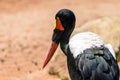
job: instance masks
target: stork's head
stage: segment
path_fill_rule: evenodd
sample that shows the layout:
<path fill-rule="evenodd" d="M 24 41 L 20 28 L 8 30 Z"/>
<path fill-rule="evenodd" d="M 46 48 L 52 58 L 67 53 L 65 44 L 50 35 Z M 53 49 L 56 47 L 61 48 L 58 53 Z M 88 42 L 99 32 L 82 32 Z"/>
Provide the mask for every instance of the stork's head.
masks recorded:
<path fill-rule="evenodd" d="M 66 33 L 71 33 L 73 30 L 75 26 L 75 16 L 73 12 L 67 9 L 63 9 L 59 11 L 58 11 L 55 17 L 56 23 L 55 22 L 56 25 L 54 27 L 54 31 L 52 39 L 54 41 L 57 43 L 58 43 L 62 40 L 60 39 L 64 39 L 62 37 L 66 36 L 65 35 L 64 33 L 68 32 Z"/>
<path fill-rule="evenodd" d="M 56 22 L 53 30 L 52 43 L 50 49 L 48 53 L 48 55 L 43 66 L 43 69 L 45 67 L 52 57 L 55 52 L 57 48 L 59 43 L 63 41 L 70 41 L 68 40 L 70 36 L 70 35 L 72 32 L 75 26 L 75 21 L 76 21 L 74 13 L 70 10 L 66 9 L 62 9 L 58 11 L 55 17 Z"/>

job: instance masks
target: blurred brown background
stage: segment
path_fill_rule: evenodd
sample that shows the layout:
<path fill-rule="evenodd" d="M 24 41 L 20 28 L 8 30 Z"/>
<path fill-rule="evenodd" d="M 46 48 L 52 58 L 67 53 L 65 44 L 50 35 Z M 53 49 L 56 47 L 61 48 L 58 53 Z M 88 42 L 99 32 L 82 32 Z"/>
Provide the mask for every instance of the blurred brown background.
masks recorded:
<path fill-rule="evenodd" d="M 44 61 L 47 54 L 47 51 L 50 45 L 51 38 L 53 25 L 55 21 L 54 16 L 59 9 L 66 8 L 71 9 L 75 14 L 77 19 L 76 26 L 76 28 L 73 34 L 84 31 L 91 31 L 95 32 L 101 36 L 106 43 L 111 43 L 113 46 L 117 54 L 117 56 L 120 56 L 119 52 L 120 50 L 119 45 L 120 47 L 120 9 L 120 1 L 118 0 L 65 0 L 0 0 L 0 80 L 70 80 L 68 74 L 65 55 L 62 53 L 60 49 L 58 49 L 55 56 L 54 57 L 45 69 L 41 70 Z"/>

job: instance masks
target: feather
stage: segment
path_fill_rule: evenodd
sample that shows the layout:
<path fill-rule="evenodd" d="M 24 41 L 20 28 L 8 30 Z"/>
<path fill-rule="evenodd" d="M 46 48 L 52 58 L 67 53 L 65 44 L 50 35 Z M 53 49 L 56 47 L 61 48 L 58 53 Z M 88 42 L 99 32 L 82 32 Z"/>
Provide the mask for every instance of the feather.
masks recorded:
<path fill-rule="evenodd" d="M 114 58 L 111 53 L 107 48 L 103 47 L 98 47 L 94 48 L 90 48 L 83 51 L 83 53 L 78 55 L 76 59 L 75 59 L 77 64 L 76 65 L 81 73 L 81 75 L 83 78 L 83 80 L 119 80 L 119 76 L 118 78 L 119 72 L 117 71 L 119 71 L 116 60 Z"/>

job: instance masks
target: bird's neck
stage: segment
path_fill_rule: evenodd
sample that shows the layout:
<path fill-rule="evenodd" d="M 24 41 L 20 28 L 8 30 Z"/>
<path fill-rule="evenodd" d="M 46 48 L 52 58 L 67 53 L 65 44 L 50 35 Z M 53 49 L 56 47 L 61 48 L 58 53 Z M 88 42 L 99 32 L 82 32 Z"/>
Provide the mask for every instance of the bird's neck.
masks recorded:
<path fill-rule="evenodd" d="M 61 41 L 60 46 L 65 55 L 67 55 L 68 43 L 69 42 L 62 42 Z"/>
<path fill-rule="evenodd" d="M 67 53 L 68 49 L 69 39 L 71 35 L 71 34 L 73 31 L 73 29 L 69 30 L 68 30 L 64 32 L 60 42 L 60 46 L 65 55 L 67 55 L 68 51 Z"/>

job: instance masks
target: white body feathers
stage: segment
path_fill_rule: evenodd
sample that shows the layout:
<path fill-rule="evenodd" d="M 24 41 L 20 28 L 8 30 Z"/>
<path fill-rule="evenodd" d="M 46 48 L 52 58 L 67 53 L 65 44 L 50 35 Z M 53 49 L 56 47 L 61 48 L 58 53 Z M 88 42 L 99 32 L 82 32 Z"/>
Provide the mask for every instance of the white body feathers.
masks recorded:
<path fill-rule="evenodd" d="M 69 42 L 70 50 L 72 53 L 74 58 L 76 58 L 79 54 L 83 53 L 84 50 L 89 48 L 100 47 L 105 45 L 103 41 L 100 37 L 100 36 L 97 35 L 97 34 L 90 32 L 83 32 L 85 33 L 81 33 L 77 34 L 71 38 Z M 114 50 L 113 50 L 112 46 L 110 47 L 111 46 L 104 46 L 111 49 L 109 49 L 115 59 L 116 59 L 115 56 Z"/>

